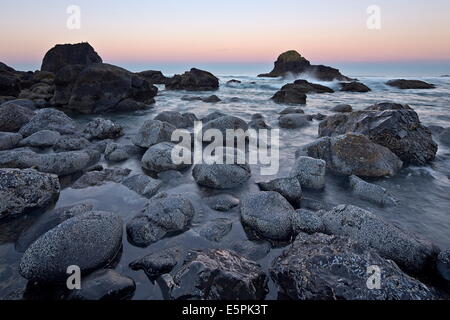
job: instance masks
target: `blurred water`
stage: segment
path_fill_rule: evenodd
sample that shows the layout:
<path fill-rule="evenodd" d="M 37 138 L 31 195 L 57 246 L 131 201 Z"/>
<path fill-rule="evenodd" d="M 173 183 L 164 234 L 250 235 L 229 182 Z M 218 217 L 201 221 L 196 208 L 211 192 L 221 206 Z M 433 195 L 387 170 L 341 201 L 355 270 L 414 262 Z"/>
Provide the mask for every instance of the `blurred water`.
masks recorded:
<path fill-rule="evenodd" d="M 389 190 L 400 202 L 398 207 L 383 209 L 353 197 L 345 179 L 328 175 L 325 192 L 309 194 L 309 196 L 334 204 L 352 204 L 365 208 L 406 229 L 423 235 L 443 248 L 450 247 L 450 160 L 450 149 L 440 146 L 437 159 L 426 167 L 406 167 L 396 177 L 373 181 Z M 151 119 L 162 111 L 170 110 L 194 113 L 200 118 L 215 110 L 250 120 L 253 113 L 262 113 L 271 127 L 278 128 L 278 113 L 287 106 L 275 104 L 270 99 L 277 90 L 292 80 L 264 79 L 247 76 L 220 76 L 221 86 L 216 93 L 223 101 L 213 104 L 196 101 L 191 102 L 180 100 L 183 95 L 209 96 L 211 92 L 194 93 L 167 91 L 161 86 L 153 109 L 127 114 L 110 114 L 104 116 L 120 123 L 125 129 L 126 135 L 118 141 L 128 143 L 144 121 Z M 142 272 L 134 272 L 127 267 L 130 262 L 154 251 L 175 245 L 188 249 L 202 249 L 215 247 L 228 248 L 232 241 L 245 240 L 247 236 L 239 222 L 239 210 L 235 209 L 228 213 L 220 213 L 213 211 L 203 204 L 202 198 L 217 192 L 197 187 L 190 172 L 186 171 L 182 178 L 165 182 L 162 190 L 173 193 L 190 192 L 198 209 L 191 231 L 161 241 L 145 249 L 135 247 L 128 243 L 125 232 L 123 254 L 116 268 L 122 274 L 132 277 L 137 283 L 136 299 L 163 299 L 158 284 L 152 284 Z M 377 102 L 390 101 L 408 104 L 416 110 L 425 125 L 439 125 L 450 128 L 450 78 L 422 78 L 422 80 L 438 85 L 436 90 L 402 90 L 389 87 L 384 84 L 390 78 L 382 77 L 362 77 L 358 78 L 374 91 L 367 93 L 309 94 L 307 105 L 302 107 L 307 114 L 331 114 L 330 109 L 340 103 L 351 104 L 357 111 Z M 96 209 L 116 212 L 127 222 L 145 206 L 146 200 L 118 184 L 111 183 L 103 186 L 81 190 L 64 189 L 55 207 L 62 207 L 89 199 L 93 200 Z M 15 251 L 14 243 L 21 231 L 32 225 L 38 214 L 0 225 L 0 298 L 17 291 L 20 296 L 27 282 L 17 274 L 18 262 L 22 254 Z M 288 172 L 293 162 L 296 148 L 317 138 L 318 122 L 314 122 L 311 126 L 298 130 L 281 130 L 280 141 L 280 176 Z M 219 244 L 210 242 L 198 235 L 197 230 L 205 221 L 226 216 L 234 221 L 232 231 Z M 274 177 L 260 177 L 258 168 L 254 166 L 252 179 L 244 186 L 236 190 L 226 191 L 239 197 L 248 192 L 257 191 L 255 181 L 267 180 Z M 103 164 L 107 166 L 118 166 L 130 168 L 135 173 L 142 172 L 139 160 L 130 160 L 119 165 Z M 265 270 L 281 249 L 274 249 L 267 257 L 259 261 Z M 77 120 L 84 124 L 92 116 L 77 116 Z M 241 84 L 226 85 L 227 80 L 240 79 Z M 268 298 L 276 298 L 276 291 L 271 283 L 271 291 Z M 338 82 L 323 84 L 338 90 Z"/>

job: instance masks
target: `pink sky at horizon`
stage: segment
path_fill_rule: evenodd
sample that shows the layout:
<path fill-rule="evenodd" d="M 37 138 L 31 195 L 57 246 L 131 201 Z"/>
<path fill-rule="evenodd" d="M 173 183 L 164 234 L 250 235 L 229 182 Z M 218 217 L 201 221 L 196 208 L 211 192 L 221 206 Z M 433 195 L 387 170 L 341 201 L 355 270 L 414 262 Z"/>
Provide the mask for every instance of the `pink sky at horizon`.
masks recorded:
<path fill-rule="evenodd" d="M 174 0 L 160 1 L 131 0 L 126 4 L 120 1 L 77 1 L 82 11 L 82 29 L 69 31 L 66 26 L 68 0 L 56 3 L 49 0 L 43 0 L 38 3 L 24 0 L 19 3 L 4 4 L 0 16 L 0 24 L 9 31 L 1 34 L 0 61 L 12 64 L 28 63 L 39 64 L 47 50 L 59 43 L 89 42 L 106 62 L 124 61 L 131 62 L 184 62 L 188 61 L 217 62 L 273 62 L 280 53 L 294 48 L 313 63 L 332 62 L 439 61 L 450 61 L 450 1 L 442 0 L 429 1 L 419 0 L 377 1 L 382 11 L 382 30 L 369 30 L 365 24 L 368 17 L 366 10 L 371 1 L 342 0 L 340 4 L 329 0 L 321 1 L 321 5 L 292 0 L 270 1 L 266 0 L 230 1 L 226 3 L 212 3 L 202 0 L 193 0 L 188 3 Z"/>

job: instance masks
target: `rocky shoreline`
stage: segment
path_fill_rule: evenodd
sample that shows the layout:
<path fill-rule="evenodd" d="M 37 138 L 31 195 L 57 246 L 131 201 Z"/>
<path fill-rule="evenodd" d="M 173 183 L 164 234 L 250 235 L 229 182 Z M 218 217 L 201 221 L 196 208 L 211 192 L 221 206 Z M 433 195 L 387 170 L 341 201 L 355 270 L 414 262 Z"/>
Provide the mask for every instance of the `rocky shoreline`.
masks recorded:
<path fill-rule="evenodd" d="M 164 84 L 166 90 L 187 91 L 183 100 L 197 100 L 189 92 L 209 92 L 219 89 L 219 79 L 209 72 L 193 68 L 185 73 L 169 78 L 157 71 L 134 73 L 105 63 L 88 43 L 72 45 L 57 45 L 46 54 L 40 72 L 20 72 L 0 63 L 0 223 L 12 224 L 17 218 L 44 212 L 33 226 L 19 235 L 17 249 L 22 255 L 17 270 L 39 298 L 40 292 L 49 291 L 52 298 L 81 300 L 130 299 L 136 289 L 135 280 L 113 269 L 123 253 L 125 241 L 138 248 L 147 248 L 165 239 L 192 231 L 200 214 L 199 205 L 204 205 L 223 215 L 200 226 L 199 236 L 209 242 L 220 243 L 238 224 L 248 235 L 248 240 L 230 244 L 227 249 L 185 250 L 177 246 L 148 254 L 129 264 L 129 270 L 144 270 L 150 281 L 156 281 L 166 299 L 247 300 L 262 300 L 267 297 L 269 280 L 275 284 L 279 298 L 320 300 L 327 299 L 447 299 L 449 291 L 450 254 L 421 236 L 402 229 L 369 211 L 349 204 L 335 206 L 305 198 L 305 191 L 322 192 L 327 183 L 327 174 L 339 176 L 346 181 L 353 196 L 383 208 L 398 205 L 394 195 L 371 181 L 395 176 L 406 166 L 429 166 L 437 155 L 438 143 L 448 145 L 449 128 L 429 128 L 423 125 L 414 109 L 405 104 L 379 102 L 358 111 L 347 105 L 336 105 L 334 115 L 308 114 L 296 105 L 305 105 L 309 94 L 332 95 L 335 91 L 330 87 L 301 80 L 283 86 L 271 99 L 281 106 L 277 123 L 282 130 L 299 130 L 320 121 L 317 140 L 298 149 L 288 175 L 270 178 L 254 185 L 252 191 L 237 197 L 227 192 L 251 184 L 252 168 L 248 163 L 187 165 L 173 163 L 171 156 L 174 146 L 171 137 L 176 128 L 192 133 L 194 121 L 202 120 L 205 128 L 224 132 L 228 129 L 269 128 L 264 114 L 255 114 L 250 122 L 226 112 L 213 112 L 202 118 L 191 112 L 164 111 L 144 122 L 128 144 L 117 140 L 125 135 L 125 128 L 104 116 L 113 112 L 124 113 L 153 108 L 159 85 Z M 126 221 L 114 212 L 98 211 L 88 202 L 51 210 L 64 188 L 82 190 L 110 183 L 118 184 L 142 197 L 146 203 L 140 212 L 130 212 Z M 268 77 L 277 77 L 292 74 L 315 74 L 318 80 L 339 81 L 340 90 L 362 95 L 372 89 L 362 83 L 344 76 L 331 67 L 315 66 L 296 52 L 290 51 L 280 56 Z M 216 191 L 215 195 L 204 199 L 185 193 L 161 191 L 166 184 L 189 171 L 198 187 Z M 69 291 L 64 287 L 68 268 L 71 264 L 81 267 L 83 290 Z M 382 269 L 382 288 L 375 290 L 367 288 L 367 268 L 375 265 Z M 435 85 L 405 80 L 397 80 L 388 84 L 400 89 L 433 89 Z M 115 165 L 131 159 L 139 161 L 144 171 L 139 174 Z M 272 259 L 267 271 L 255 261 L 281 247 L 280 253 Z M 75 120 L 77 114 L 98 115 L 83 125 Z M 200 97 L 204 103 L 219 103 L 220 97 Z M 237 209 L 239 221 L 232 220 L 226 213 Z M 99 163 L 105 159 L 111 166 L 105 167 Z M 225 147 L 224 154 L 236 152 Z M 226 85 L 240 85 L 237 80 Z M 20 298 L 28 299 L 26 292 Z"/>

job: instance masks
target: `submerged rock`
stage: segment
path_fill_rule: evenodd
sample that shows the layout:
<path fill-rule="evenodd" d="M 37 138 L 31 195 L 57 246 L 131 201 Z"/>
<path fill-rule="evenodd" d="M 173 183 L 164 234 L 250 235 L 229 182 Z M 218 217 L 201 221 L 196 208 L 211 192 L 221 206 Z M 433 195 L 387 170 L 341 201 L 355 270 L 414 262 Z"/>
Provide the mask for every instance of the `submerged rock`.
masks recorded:
<path fill-rule="evenodd" d="M 123 185 L 135 192 L 149 199 L 156 195 L 162 185 L 162 181 L 158 180 L 142 174 L 138 174 L 124 180 Z"/>
<path fill-rule="evenodd" d="M 0 219 L 15 217 L 33 210 L 47 207 L 53 203 L 58 199 L 60 191 L 60 184 L 57 176 L 49 174 L 41 173 L 31 169 L 22 170 L 14 169 L 0 169 Z"/>
<path fill-rule="evenodd" d="M 224 218 L 213 220 L 208 222 L 201 227 L 199 231 L 199 235 L 211 241 L 215 242 L 219 242 L 231 231 L 233 223 L 231 220 Z"/>
<path fill-rule="evenodd" d="M 143 156 L 143 149 L 137 146 L 133 145 L 125 145 L 111 142 L 107 144 L 104 152 L 106 161 L 119 162 L 127 160 L 133 157 Z"/>
<path fill-rule="evenodd" d="M 174 170 L 178 171 L 188 169 L 191 165 L 189 164 L 179 163 L 174 163 L 172 156 L 173 149 L 178 146 L 172 143 L 168 142 L 163 142 L 150 147 L 144 155 L 142 159 L 142 166 L 143 168 L 152 172 L 158 173 L 166 171 Z M 188 149 L 186 152 L 190 152 Z"/>
<path fill-rule="evenodd" d="M 326 162 L 322 160 L 303 156 L 301 156 L 296 159 L 290 174 L 297 179 L 302 187 L 321 190 L 325 187 Z"/>
<path fill-rule="evenodd" d="M 240 129 L 244 131 L 244 132 L 248 130 L 248 126 L 247 122 L 240 118 L 232 116 L 222 116 L 208 122 L 203 126 L 203 132 L 205 132 L 211 129 L 216 129 L 220 131 L 225 139 L 226 137 L 227 130 L 238 130 Z"/>
<path fill-rule="evenodd" d="M 340 87 L 341 87 L 340 91 L 349 92 L 358 92 L 363 93 L 372 91 L 371 90 L 371 89 L 362 83 L 355 81 L 346 83 L 344 82 L 340 83 Z"/>
<path fill-rule="evenodd" d="M 152 253 L 129 264 L 132 270 L 143 270 L 150 280 L 154 280 L 158 277 L 164 274 L 170 273 L 179 262 L 181 258 L 182 254 L 181 249 L 175 247 Z"/>
<path fill-rule="evenodd" d="M 181 114 L 180 112 L 172 111 L 165 111 L 156 116 L 154 120 L 159 120 L 157 121 L 165 122 L 170 124 L 176 128 L 190 128 L 194 126 L 194 121 L 198 120 L 197 119 L 195 115 L 191 113 L 187 113 Z"/>
<path fill-rule="evenodd" d="M 280 115 L 293 114 L 305 114 L 304 110 L 299 108 L 289 107 L 283 110 L 279 113 Z"/>
<path fill-rule="evenodd" d="M 240 207 L 242 223 L 250 228 L 260 236 L 272 240 L 289 240 L 293 234 L 291 217 L 295 212 L 294 208 L 290 205 L 288 201 L 277 192 L 259 192 L 244 196 L 241 200 L 241 205 Z"/>
<path fill-rule="evenodd" d="M 214 210 L 222 212 L 226 212 L 238 206 L 240 202 L 240 200 L 233 196 L 228 194 L 220 194 L 218 195 L 209 197 L 205 199 L 206 202 L 209 207 Z"/>
<path fill-rule="evenodd" d="M 175 285 L 170 294 L 172 299 L 184 300 L 189 299 L 212 300 L 263 300 L 268 292 L 267 285 L 267 277 L 259 265 L 254 262 L 242 257 L 231 251 L 214 249 L 206 252 L 198 251 L 190 252 L 182 268 L 175 274 L 173 278 Z"/>
<path fill-rule="evenodd" d="M 212 73 L 194 68 L 190 70 L 181 75 L 175 75 L 174 77 L 167 81 L 165 86 L 167 90 L 176 90 L 199 91 L 206 91 L 217 90 L 219 87 L 219 79 L 215 77 Z"/>
<path fill-rule="evenodd" d="M 75 134 L 78 130 L 77 125 L 74 120 L 69 117 L 63 112 L 53 109 L 41 109 L 30 121 L 21 128 L 19 132 L 22 136 L 27 137 L 37 132 L 44 130 L 49 130 L 58 132 L 63 135 L 68 134 Z"/>
<path fill-rule="evenodd" d="M 227 116 L 225 113 L 218 111 L 216 111 L 209 114 L 205 117 L 201 119 L 203 123 L 204 124 L 205 124 L 211 121 L 222 117 Z"/>
<path fill-rule="evenodd" d="M 382 177 L 396 174 L 402 168 L 403 164 L 401 160 L 393 153 L 389 149 L 374 143 L 365 136 L 357 134 L 347 134 L 342 136 L 332 137 L 326 137 L 319 139 L 312 143 L 301 147 L 296 153 L 296 157 L 305 156 L 325 160 L 327 168 L 336 173 L 344 175 L 354 175 L 366 177 Z"/>
<path fill-rule="evenodd" d="M 387 190 L 380 186 L 373 184 L 367 182 L 353 175 L 349 179 L 350 183 L 350 187 L 352 188 L 353 193 L 362 199 L 366 200 L 384 207 L 394 206 L 398 203 L 393 196 L 389 194 Z"/>
<path fill-rule="evenodd" d="M 113 139 L 120 137 L 124 134 L 122 126 L 119 125 L 110 120 L 105 119 L 101 118 L 96 118 L 88 123 L 85 127 L 83 131 L 84 136 L 89 140 L 98 139 L 96 140 Z"/>
<path fill-rule="evenodd" d="M 258 183 L 259 188 L 263 191 L 274 191 L 280 193 L 284 197 L 292 204 L 295 206 L 299 205 L 302 198 L 302 189 L 299 180 L 295 177 L 289 177 L 285 178 L 280 178 L 265 182 Z"/>
<path fill-rule="evenodd" d="M 22 257 L 20 264 L 19 271 L 24 278 L 35 281 L 52 282 L 64 282 L 67 278 L 67 269 L 69 266 L 76 265 L 81 269 L 83 276 L 91 272 L 108 265 L 118 253 L 122 245 L 122 236 L 123 222 L 117 215 L 106 212 L 90 212 L 75 217 L 64 222 L 46 233 L 42 236 L 28 248 Z"/>
<path fill-rule="evenodd" d="M 331 111 L 341 113 L 348 113 L 353 111 L 353 109 L 351 105 L 345 104 L 340 104 L 331 109 Z"/>
<path fill-rule="evenodd" d="M 270 243 L 266 241 L 261 241 L 239 240 L 241 241 L 236 241 L 231 245 L 231 249 L 240 255 L 250 260 L 256 261 L 262 259 L 267 256 L 271 249 Z"/>
<path fill-rule="evenodd" d="M 333 115 L 329 117 L 319 125 L 319 136 L 335 136 L 351 132 L 365 135 L 372 141 L 389 149 L 394 153 L 406 164 L 415 164 L 422 165 L 434 159 L 437 152 L 437 144 L 433 141 L 431 131 L 422 125 L 416 112 L 406 105 L 402 105 L 389 103 L 380 103 L 372 106 L 363 111 L 358 111 L 350 113 Z"/>
<path fill-rule="evenodd" d="M 0 106 L 0 132 L 17 132 L 33 118 L 35 114 L 34 111 L 19 105 L 12 103 L 5 103 Z"/>
<path fill-rule="evenodd" d="M 282 115 L 279 119 L 279 126 L 282 128 L 294 129 L 299 128 L 305 127 L 309 125 L 310 125 L 310 119 L 308 116 L 301 114 L 285 114 L 287 115 Z"/>
<path fill-rule="evenodd" d="M 42 71 L 46 71 L 56 73 L 62 68 L 68 65 L 80 65 L 87 66 L 94 63 L 102 63 L 102 59 L 88 43 L 79 43 L 77 44 L 63 44 L 57 45 L 48 51 L 44 57 L 41 68 Z"/>
<path fill-rule="evenodd" d="M 450 250 L 448 249 L 440 252 L 437 259 L 437 264 L 436 266 L 439 273 L 441 277 L 449 283 L 450 283 Z"/>
<path fill-rule="evenodd" d="M 13 149 L 14 148 L 19 145 L 19 143 L 22 139 L 22 135 L 18 134 L 19 133 L 5 132 L 0 132 L 0 151 Z"/>
<path fill-rule="evenodd" d="M 387 85 L 401 89 L 432 89 L 436 88 L 436 86 L 423 81 L 417 80 L 412 80 L 398 79 L 396 80 L 391 80 L 386 83 Z"/>
<path fill-rule="evenodd" d="M 275 259 L 270 270 L 271 277 L 279 287 L 279 292 L 290 299 L 297 300 L 417 300 L 436 299 L 430 289 L 425 285 L 403 273 L 392 261 L 383 259 L 377 253 L 354 242 L 345 238 L 320 234 L 309 235 L 300 234 L 292 246 L 285 250 L 281 256 Z M 373 265 L 381 269 L 381 288 L 375 290 L 369 289 L 368 280 L 371 274 L 369 270 Z"/>
<path fill-rule="evenodd" d="M 433 265 L 439 252 L 437 247 L 427 240 L 420 238 L 414 234 L 405 231 L 389 223 L 368 211 L 351 205 L 341 205 L 326 213 L 322 217 L 326 232 L 341 236 L 345 236 L 370 247 L 377 250 L 382 257 L 393 260 L 403 269 L 414 274 L 425 274 Z"/>
<path fill-rule="evenodd" d="M 110 269 L 104 269 L 95 272 L 81 279 L 82 286 L 80 290 L 73 290 L 66 299 L 70 300 L 99 301 L 122 300 L 128 299 L 132 297 L 136 289 L 136 285 L 133 279 L 121 275 L 115 271 Z"/>
<path fill-rule="evenodd" d="M 448 147 L 450 147 L 450 128 L 447 128 L 442 130 L 438 137 L 439 137 L 439 141 L 444 145 Z"/>
<path fill-rule="evenodd" d="M 127 233 L 130 241 L 135 245 L 141 247 L 146 247 L 154 243 L 167 236 L 186 231 L 189 227 L 191 221 L 195 213 L 194 207 L 189 199 L 184 195 L 168 195 L 163 193 L 151 198 L 145 209 L 127 224 Z"/>
<path fill-rule="evenodd" d="M 162 142 L 170 142 L 173 133 L 177 128 L 167 122 L 163 122 L 156 120 L 147 120 L 142 126 L 132 140 L 135 145 L 144 148 L 148 148 L 154 145 L 158 144 Z"/>
<path fill-rule="evenodd" d="M 299 209 L 291 217 L 294 234 L 303 233 L 312 234 L 322 232 L 324 231 L 324 228 L 322 220 L 318 213 L 303 209 Z"/>
<path fill-rule="evenodd" d="M 131 169 L 115 168 L 110 169 L 106 169 L 101 171 L 92 171 L 86 173 L 75 182 L 72 186 L 73 189 L 82 189 L 96 186 L 100 186 L 109 182 L 121 183 L 124 179 L 127 176 L 131 173 Z"/>

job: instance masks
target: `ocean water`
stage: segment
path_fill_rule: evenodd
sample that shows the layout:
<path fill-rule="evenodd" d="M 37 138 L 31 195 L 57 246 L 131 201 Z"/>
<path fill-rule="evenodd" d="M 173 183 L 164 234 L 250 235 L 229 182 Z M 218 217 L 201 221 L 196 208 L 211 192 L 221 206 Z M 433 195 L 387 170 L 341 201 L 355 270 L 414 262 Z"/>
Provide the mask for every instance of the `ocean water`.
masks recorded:
<path fill-rule="evenodd" d="M 352 196 L 346 179 L 327 174 L 325 191 L 321 192 L 306 192 L 306 196 L 334 204 L 353 204 L 369 210 L 404 229 L 417 233 L 431 240 L 443 249 L 450 247 L 450 150 L 440 144 L 436 160 L 424 167 L 407 167 L 394 177 L 372 181 L 390 191 L 399 201 L 399 205 L 391 208 L 381 208 Z M 220 192 L 210 190 L 197 186 L 189 169 L 178 179 L 166 179 L 161 190 L 171 193 L 189 192 L 195 201 L 196 213 L 192 227 L 189 231 L 160 241 L 146 248 L 138 248 L 130 244 L 124 231 L 122 255 L 114 268 L 119 272 L 136 280 L 137 288 L 134 299 L 165 299 L 158 283 L 152 283 L 142 271 L 133 271 L 128 267 L 129 263 L 148 254 L 168 247 L 177 246 L 187 249 L 229 248 L 234 241 L 241 241 L 248 238 L 240 222 L 239 210 L 235 208 L 227 213 L 214 212 L 204 204 L 203 198 Z M 162 85 L 152 109 L 131 113 L 102 115 L 121 124 L 125 129 L 126 135 L 117 141 L 131 144 L 131 139 L 144 121 L 154 118 L 160 112 L 169 110 L 194 113 L 200 118 L 214 111 L 220 111 L 249 121 L 253 113 L 262 113 L 273 128 L 278 128 L 278 113 L 286 107 L 269 100 L 277 90 L 294 79 L 265 79 L 235 74 L 220 76 L 221 88 L 214 93 L 222 99 L 221 103 L 212 104 L 195 101 L 189 102 L 181 100 L 183 95 L 208 96 L 212 92 L 199 92 L 165 91 Z M 408 104 L 417 111 L 423 124 L 450 127 L 450 78 L 440 77 L 424 77 L 419 79 L 435 84 L 438 88 L 431 90 L 400 90 L 385 85 L 386 81 L 395 77 L 358 77 L 374 91 L 367 93 L 356 93 L 310 94 L 306 105 L 302 107 L 307 114 L 332 114 L 329 110 L 337 104 L 345 103 L 352 105 L 355 110 L 363 109 L 375 103 L 388 101 Z M 103 186 L 77 190 L 67 187 L 62 191 L 56 207 L 63 207 L 87 200 L 93 201 L 96 210 L 112 211 L 120 215 L 126 223 L 144 207 L 146 200 L 119 184 L 110 183 Z M 0 225 L 0 297 L 21 296 L 26 290 L 27 283 L 17 272 L 22 253 L 18 252 L 16 244 L 19 235 L 34 223 L 42 212 Z M 318 122 L 314 121 L 309 127 L 293 130 L 282 129 L 280 136 L 280 167 L 279 177 L 288 173 L 294 161 L 294 155 L 297 148 L 316 139 L 318 134 Z M 212 243 L 198 235 L 198 229 L 207 221 L 224 217 L 233 220 L 233 230 L 219 243 Z M 261 176 L 258 166 L 252 166 L 253 175 L 250 181 L 241 188 L 225 191 L 238 197 L 259 190 L 254 183 L 274 178 Z M 134 159 L 118 164 L 102 162 L 105 167 L 125 167 L 133 170 L 133 174 L 142 172 L 139 159 Z M 275 248 L 259 262 L 266 271 L 271 262 L 284 248 Z M 268 299 L 274 299 L 278 296 L 274 285 L 271 281 Z M 89 121 L 93 116 L 75 116 L 76 120 L 82 123 Z M 239 79 L 242 84 L 226 85 L 229 79 Z M 321 83 L 337 90 L 338 82 Z"/>

